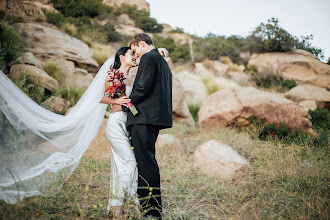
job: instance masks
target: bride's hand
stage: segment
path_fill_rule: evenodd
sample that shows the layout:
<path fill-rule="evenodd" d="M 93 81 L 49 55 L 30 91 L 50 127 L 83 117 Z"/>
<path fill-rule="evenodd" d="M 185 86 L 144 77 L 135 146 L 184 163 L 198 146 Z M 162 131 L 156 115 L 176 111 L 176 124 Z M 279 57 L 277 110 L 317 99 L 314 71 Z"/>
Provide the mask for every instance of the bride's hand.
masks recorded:
<path fill-rule="evenodd" d="M 122 105 L 127 107 L 127 104 L 125 104 L 131 102 L 131 99 L 128 98 L 130 97 L 124 96 L 123 97 L 116 99 L 115 103 L 121 105 Z"/>
<path fill-rule="evenodd" d="M 167 58 L 169 57 L 169 52 L 165 49 L 167 48 L 158 48 L 158 51 L 163 57 L 163 53 L 166 59 Z"/>

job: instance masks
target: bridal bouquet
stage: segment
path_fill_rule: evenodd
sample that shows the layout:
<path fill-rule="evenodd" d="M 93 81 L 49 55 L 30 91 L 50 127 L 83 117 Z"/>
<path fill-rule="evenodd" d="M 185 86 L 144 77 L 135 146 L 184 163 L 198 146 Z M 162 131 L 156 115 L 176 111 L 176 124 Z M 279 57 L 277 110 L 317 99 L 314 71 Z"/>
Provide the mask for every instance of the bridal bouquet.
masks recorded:
<path fill-rule="evenodd" d="M 109 84 L 110 82 L 110 86 L 109 90 L 104 94 L 109 98 L 119 98 L 126 95 L 126 85 L 123 81 L 126 79 L 121 71 L 117 69 L 114 69 L 112 65 L 110 66 L 110 70 L 107 72 L 110 77 L 110 79 Z M 135 116 L 138 112 L 134 105 L 130 102 L 126 104 L 130 110 L 134 116 Z"/>

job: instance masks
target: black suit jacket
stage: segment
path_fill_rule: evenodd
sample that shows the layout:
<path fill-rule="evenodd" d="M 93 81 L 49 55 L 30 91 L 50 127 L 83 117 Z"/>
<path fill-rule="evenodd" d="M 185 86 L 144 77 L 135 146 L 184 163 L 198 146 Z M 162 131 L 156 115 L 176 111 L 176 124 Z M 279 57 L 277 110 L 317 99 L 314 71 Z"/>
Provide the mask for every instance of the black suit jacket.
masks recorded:
<path fill-rule="evenodd" d="M 172 127 L 172 73 L 167 63 L 162 56 L 158 52 L 156 48 L 141 57 L 140 63 L 130 98 L 138 111 L 138 114 L 134 116 L 130 111 L 128 111 L 127 126 L 130 126 L 136 124 L 145 124 L 156 125 L 160 129 Z"/>

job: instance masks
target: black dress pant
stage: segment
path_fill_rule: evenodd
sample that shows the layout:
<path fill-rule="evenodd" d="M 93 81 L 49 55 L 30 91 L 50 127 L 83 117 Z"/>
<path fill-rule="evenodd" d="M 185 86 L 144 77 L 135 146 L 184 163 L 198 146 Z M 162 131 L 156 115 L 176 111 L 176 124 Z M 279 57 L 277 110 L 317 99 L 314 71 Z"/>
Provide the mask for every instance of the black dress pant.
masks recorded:
<path fill-rule="evenodd" d="M 132 125 L 129 127 L 130 131 L 136 159 L 139 176 L 138 181 L 138 189 L 137 191 L 140 203 L 145 211 L 146 211 L 145 215 L 152 215 L 156 217 L 161 217 L 162 208 L 161 205 L 160 177 L 158 164 L 155 157 L 155 143 L 157 139 L 159 132 L 159 127 L 152 125 L 142 124 L 140 125 Z"/>

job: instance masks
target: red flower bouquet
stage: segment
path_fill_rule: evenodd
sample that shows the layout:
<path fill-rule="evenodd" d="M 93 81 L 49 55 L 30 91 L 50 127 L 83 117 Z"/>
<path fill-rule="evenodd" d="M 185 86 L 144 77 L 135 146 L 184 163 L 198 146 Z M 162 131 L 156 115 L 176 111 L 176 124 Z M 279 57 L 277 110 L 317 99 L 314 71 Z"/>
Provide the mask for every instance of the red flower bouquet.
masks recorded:
<path fill-rule="evenodd" d="M 109 98 L 119 98 L 126 95 L 126 85 L 123 81 L 126 79 L 121 71 L 117 69 L 114 69 L 112 65 L 110 66 L 110 70 L 107 72 L 109 76 L 110 74 L 110 79 L 109 84 L 110 82 L 110 87 L 108 91 L 104 94 Z M 135 107 L 130 101 L 127 105 L 130 110 L 134 116 L 138 113 L 138 112 Z"/>

